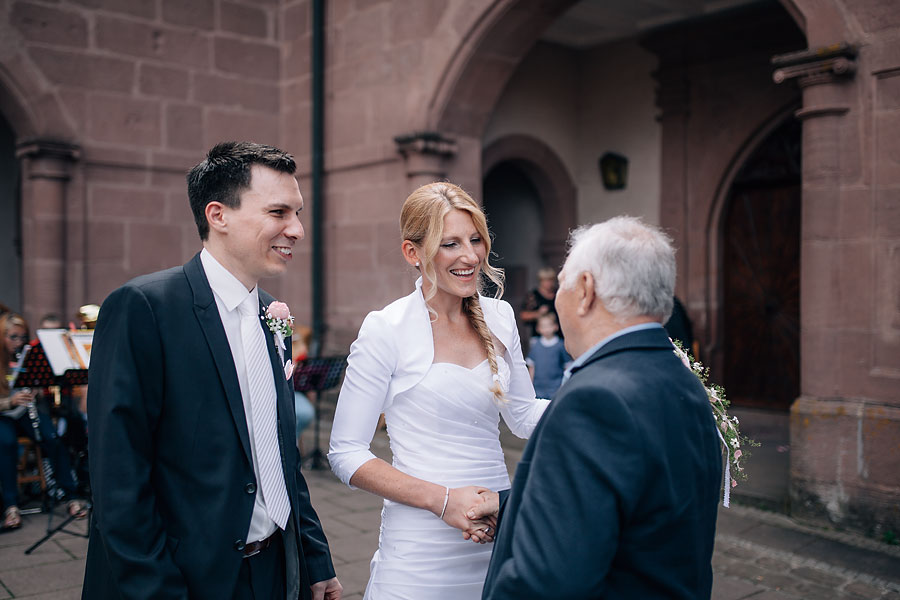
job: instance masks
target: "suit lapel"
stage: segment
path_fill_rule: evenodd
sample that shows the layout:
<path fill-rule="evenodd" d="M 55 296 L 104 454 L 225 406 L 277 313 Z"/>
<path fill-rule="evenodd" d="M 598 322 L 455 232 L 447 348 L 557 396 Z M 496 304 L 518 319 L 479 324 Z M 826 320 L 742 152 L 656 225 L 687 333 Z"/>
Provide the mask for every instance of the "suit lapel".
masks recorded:
<path fill-rule="evenodd" d="M 247 460 L 252 464 L 252 460 L 247 423 L 236 369 L 228 341 L 211 288 L 207 279 L 198 254 L 184 266 L 185 273 L 193 292 L 194 302 L 193 309 L 204 335 L 218 372 L 219 377 L 225 391 L 225 395 Z"/>

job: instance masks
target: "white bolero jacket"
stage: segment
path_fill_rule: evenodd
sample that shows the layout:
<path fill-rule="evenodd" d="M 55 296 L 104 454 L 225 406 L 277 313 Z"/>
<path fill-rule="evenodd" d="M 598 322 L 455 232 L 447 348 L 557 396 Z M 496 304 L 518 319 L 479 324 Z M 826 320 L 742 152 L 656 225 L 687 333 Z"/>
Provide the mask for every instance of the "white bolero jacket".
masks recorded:
<path fill-rule="evenodd" d="M 433 362 L 434 352 L 430 317 L 421 289 L 422 279 L 418 278 L 414 292 L 393 302 L 381 310 L 370 312 L 363 321 L 357 339 L 351 346 L 347 370 L 339 396 L 330 441 L 328 457 L 333 471 L 347 485 L 358 467 L 376 457 L 369 448 L 381 413 L 388 409 L 397 395 L 411 388 L 423 379 Z M 503 357 L 509 367 L 508 385 L 503 372 L 501 378 L 505 401 L 497 407 L 512 432 L 520 438 L 528 438 L 548 405 L 548 400 L 536 399 L 531 379 L 524 361 L 513 309 L 506 301 L 479 296 L 486 325 L 506 349 Z"/>

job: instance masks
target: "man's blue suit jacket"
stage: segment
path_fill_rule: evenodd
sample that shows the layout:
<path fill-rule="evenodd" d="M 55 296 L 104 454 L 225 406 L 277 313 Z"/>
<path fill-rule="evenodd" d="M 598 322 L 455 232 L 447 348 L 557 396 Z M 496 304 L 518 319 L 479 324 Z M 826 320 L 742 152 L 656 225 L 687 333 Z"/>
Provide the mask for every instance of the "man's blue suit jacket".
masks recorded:
<path fill-rule="evenodd" d="M 711 564 L 721 472 L 721 449 L 707 395 L 700 381 L 679 361 L 663 328 L 627 333 L 602 347 L 561 387 L 528 442 L 503 511 L 483 595 L 484 599 L 604 598 L 629 600 L 710 598 L 712 580 Z"/>

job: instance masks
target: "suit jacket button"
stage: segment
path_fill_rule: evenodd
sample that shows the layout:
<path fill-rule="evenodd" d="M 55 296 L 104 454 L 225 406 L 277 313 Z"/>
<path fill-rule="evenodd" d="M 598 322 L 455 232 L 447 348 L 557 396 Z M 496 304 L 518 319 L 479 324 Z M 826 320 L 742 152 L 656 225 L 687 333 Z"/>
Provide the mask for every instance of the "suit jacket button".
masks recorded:
<path fill-rule="evenodd" d="M 251 482 L 252 483 L 247 483 L 245 486 L 245 490 L 247 494 L 255 494 L 256 490 L 256 486 L 255 484 Z"/>
<path fill-rule="evenodd" d="M 244 551 L 245 545 L 244 541 L 239 539 L 235 541 L 233 546 L 235 550 L 236 550 L 240 552 Z"/>

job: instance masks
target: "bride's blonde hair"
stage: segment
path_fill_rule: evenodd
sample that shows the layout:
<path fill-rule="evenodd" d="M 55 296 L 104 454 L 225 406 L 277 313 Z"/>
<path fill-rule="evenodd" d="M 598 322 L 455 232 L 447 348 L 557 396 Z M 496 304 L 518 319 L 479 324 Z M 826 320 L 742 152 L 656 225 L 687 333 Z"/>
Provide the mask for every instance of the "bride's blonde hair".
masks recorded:
<path fill-rule="evenodd" d="M 504 285 L 504 270 L 490 265 L 491 240 L 485 216 L 478 204 L 461 188 L 448 182 L 436 182 L 419 187 L 406 199 L 401 210 L 400 223 L 402 239 L 410 241 L 421 250 L 419 268 L 424 280 L 429 282 L 429 290 L 425 297 L 426 305 L 437 293 L 437 278 L 433 261 L 439 249 L 443 235 L 444 217 L 453 210 L 460 210 L 468 213 L 485 247 L 485 258 L 481 265 L 476 294 L 462 299 L 462 309 L 482 341 L 494 379 L 491 390 L 497 400 L 502 400 L 503 393 L 498 380 L 498 365 L 492 335 L 486 324 L 478 296 L 483 292 L 487 277 L 496 287 L 495 298 L 502 296 Z M 429 313 L 436 319 L 435 311 L 428 305 Z"/>

